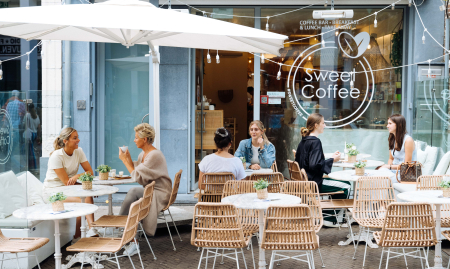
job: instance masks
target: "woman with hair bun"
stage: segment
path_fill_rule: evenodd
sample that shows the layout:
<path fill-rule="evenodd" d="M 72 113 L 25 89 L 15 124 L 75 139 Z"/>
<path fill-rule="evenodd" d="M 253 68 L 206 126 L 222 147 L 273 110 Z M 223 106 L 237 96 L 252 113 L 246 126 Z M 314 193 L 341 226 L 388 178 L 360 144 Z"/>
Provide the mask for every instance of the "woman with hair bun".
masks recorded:
<path fill-rule="evenodd" d="M 339 181 L 328 178 L 324 180 L 323 175 L 331 173 L 333 162 L 337 162 L 340 158 L 340 154 L 338 150 L 333 154 L 333 158 L 325 159 L 321 142 L 318 135 L 324 132 L 325 126 L 324 118 L 321 114 L 313 113 L 307 119 L 306 127 L 302 127 L 301 130 L 302 139 L 298 146 L 295 157 L 295 161 L 298 162 L 300 168 L 305 169 L 309 181 L 315 181 L 318 185 L 320 193 L 327 193 L 340 191 L 344 191 L 344 194 L 338 195 L 333 195 L 333 199 L 343 199 L 348 198 L 348 193 L 350 189 L 350 184 L 347 182 Z M 335 218 L 327 217 L 329 218 L 324 218 L 324 225 L 330 227 L 337 227 Z"/>
<path fill-rule="evenodd" d="M 199 165 L 199 188 L 202 189 L 202 178 L 204 173 L 211 173 L 230 172 L 235 175 L 236 180 L 243 180 L 246 176 L 245 171 L 243 167 L 242 162 L 239 158 L 234 156 L 228 152 L 231 147 L 232 141 L 232 137 L 231 132 L 223 127 L 216 129 L 214 140 L 218 151 L 203 158 Z"/>
<path fill-rule="evenodd" d="M 274 162 L 276 153 L 274 145 L 270 142 L 265 134 L 265 129 L 263 124 L 260 120 L 255 120 L 250 123 L 249 128 L 249 133 L 252 138 L 246 139 L 241 141 L 238 148 L 235 153 L 235 157 L 245 157 L 246 161 L 246 168 L 257 170 L 264 168 L 270 168 Z"/>
<path fill-rule="evenodd" d="M 62 130 L 54 142 L 54 150 L 50 155 L 48 163 L 48 168 L 44 182 L 43 192 L 46 203 L 52 194 L 55 187 L 67 186 L 76 184 L 78 178 L 85 173 L 77 174 L 80 164 L 85 172 L 92 174 L 93 176 L 94 172 L 83 151 L 78 145 L 80 141 L 77 131 L 74 128 L 68 127 Z M 81 237 L 81 233 L 80 229 L 81 225 L 81 218 L 77 218 L 75 235 L 74 236 L 74 243 Z M 81 198 L 77 197 L 68 197 L 63 203 L 81 203 Z M 94 214 L 85 216 L 89 225 L 94 221 Z M 96 234 L 95 229 L 88 230 L 87 236 L 91 236 Z M 92 197 L 87 197 L 84 202 L 93 204 L 93 201 Z"/>

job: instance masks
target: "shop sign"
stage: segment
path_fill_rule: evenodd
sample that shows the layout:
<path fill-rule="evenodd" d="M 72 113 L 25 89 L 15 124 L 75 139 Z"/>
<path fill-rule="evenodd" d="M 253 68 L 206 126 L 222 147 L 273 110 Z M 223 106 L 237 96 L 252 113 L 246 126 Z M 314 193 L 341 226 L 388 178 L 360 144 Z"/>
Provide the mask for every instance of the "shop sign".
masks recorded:
<path fill-rule="evenodd" d="M 371 38 L 367 32 L 362 32 L 355 36 L 345 32 L 341 32 L 338 37 L 338 44 L 333 41 L 327 42 L 327 46 L 323 48 L 320 43 L 311 46 L 304 50 L 294 61 L 289 72 L 287 83 L 288 98 L 292 106 L 299 116 L 305 119 L 310 115 L 300 103 L 297 97 L 297 92 L 303 97 L 301 101 L 313 98 L 333 100 L 339 98 L 342 100 L 346 99 L 355 100 L 363 100 L 357 109 L 351 112 L 349 116 L 334 120 L 325 120 L 326 123 L 332 124 L 332 126 L 328 125 L 327 128 L 336 128 L 345 126 L 357 120 L 368 108 L 376 92 L 369 93 L 369 88 L 371 83 L 375 84 L 374 74 L 368 60 L 363 55 L 367 48 Z M 310 84 L 306 84 L 301 89 L 296 81 L 298 71 L 304 68 L 306 61 L 310 55 L 315 55 L 327 50 L 332 50 L 338 53 L 346 54 L 344 55 L 357 61 L 365 74 L 358 77 L 363 77 L 366 83 L 358 83 L 358 85 L 364 84 L 366 88 L 365 91 L 361 91 L 354 87 L 347 86 L 339 88 L 337 84 L 338 79 L 349 86 L 350 81 L 355 81 L 355 69 L 334 71 L 315 70 L 308 68 L 304 69 L 306 73 L 306 81 L 310 83 L 317 82 L 325 82 L 329 86 L 325 88 L 314 88 L 319 83 Z M 364 97 L 360 96 L 364 92 Z"/>
<path fill-rule="evenodd" d="M 260 104 L 268 104 L 269 102 L 269 96 L 267 95 L 261 95 L 260 98 Z"/>
<path fill-rule="evenodd" d="M 11 55 L 19 55 L 20 53 L 20 38 L 16 38 L 4 36 L 0 36 L 0 55 L 4 56 Z"/>
<path fill-rule="evenodd" d="M 269 104 L 281 104 L 281 98 L 275 98 L 269 97 Z"/>
<path fill-rule="evenodd" d="M 0 124 L 0 164 L 4 164 L 7 163 L 10 158 L 12 151 L 13 140 L 12 137 L 12 130 L 13 132 L 12 122 L 9 114 L 6 110 L 2 109 L 0 111 L 1 126 Z"/>
<path fill-rule="evenodd" d="M 272 92 L 268 91 L 267 94 L 270 98 L 285 98 L 285 94 L 287 93 L 283 92 Z"/>
<path fill-rule="evenodd" d="M 336 29 L 337 27 L 341 27 L 338 29 L 350 29 L 354 26 L 352 25 L 356 25 L 360 22 L 359 21 L 351 20 L 342 20 L 338 19 L 332 20 L 313 20 L 309 19 L 311 20 L 302 20 L 298 23 L 300 23 L 299 29 L 302 30 L 327 30 Z"/>

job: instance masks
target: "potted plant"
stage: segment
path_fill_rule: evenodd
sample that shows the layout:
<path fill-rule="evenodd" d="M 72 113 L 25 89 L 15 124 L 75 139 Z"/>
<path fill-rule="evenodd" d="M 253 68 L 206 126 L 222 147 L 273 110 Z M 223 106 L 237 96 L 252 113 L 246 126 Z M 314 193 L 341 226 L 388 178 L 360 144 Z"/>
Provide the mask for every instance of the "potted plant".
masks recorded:
<path fill-rule="evenodd" d="M 54 212 L 57 212 L 64 211 L 64 203 L 61 201 L 63 201 L 68 197 L 62 193 L 64 192 L 53 193 L 49 198 L 49 202 L 52 204 L 52 208 Z"/>
<path fill-rule="evenodd" d="M 87 172 L 83 174 L 79 177 L 79 179 L 82 183 L 82 189 L 85 190 L 91 190 L 92 188 L 92 182 L 94 178 L 90 173 Z"/>
<path fill-rule="evenodd" d="M 446 180 L 444 180 L 439 183 L 439 187 L 441 187 L 443 191 L 443 197 L 450 197 L 450 181 Z"/>
<path fill-rule="evenodd" d="M 244 170 L 246 169 L 246 161 L 245 157 L 239 157 L 243 164 Z"/>
<path fill-rule="evenodd" d="M 356 146 L 352 146 L 348 151 L 348 162 L 352 163 L 356 162 L 357 154 L 358 156 L 359 152 L 356 148 Z"/>
<path fill-rule="evenodd" d="M 267 189 L 269 185 L 268 181 L 265 179 L 261 179 L 254 183 L 254 187 L 256 190 L 257 194 L 257 198 L 260 199 L 264 199 L 268 198 L 268 191 Z"/>
<path fill-rule="evenodd" d="M 363 176 L 365 172 L 366 162 L 362 161 L 359 161 L 354 163 L 355 171 L 355 175 L 359 176 Z"/>
<path fill-rule="evenodd" d="M 109 172 L 111 171 L 111 167 L 107 165 L 99 165 L 96 170 L 98 173 L 99 171 L 99 179 L 102 180 L 108 180 Z"/>

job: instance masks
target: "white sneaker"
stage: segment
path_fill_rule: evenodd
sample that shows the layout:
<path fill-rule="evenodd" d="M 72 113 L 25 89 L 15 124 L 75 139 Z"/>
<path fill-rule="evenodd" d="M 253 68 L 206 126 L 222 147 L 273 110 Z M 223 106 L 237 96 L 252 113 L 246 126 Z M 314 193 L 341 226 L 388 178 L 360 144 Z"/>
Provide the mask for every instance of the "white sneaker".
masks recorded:
<path fill-rule="evenodd" d="M 324 220 L 323 222 L 323 226 L 333 228 L 334 228 L 341 226 L 337 223 L 336 223 L 329 221 Z"/>
<path fill-rule="evenodd" d="M 129 255 L 130 257 L 134 255 L 138 254 L 138 250 L 137 245 L 133 242 L 132 242 L 127 246 L 126 246 L 124 251 L 123 254 L 125 255 Z"/>
<path fill-rule="evenodd" d="M 86 237 L 90 237 L 97 236 L 98 234 L 98 232 L 96 228 L 92 228 L 86 233 Z"/>

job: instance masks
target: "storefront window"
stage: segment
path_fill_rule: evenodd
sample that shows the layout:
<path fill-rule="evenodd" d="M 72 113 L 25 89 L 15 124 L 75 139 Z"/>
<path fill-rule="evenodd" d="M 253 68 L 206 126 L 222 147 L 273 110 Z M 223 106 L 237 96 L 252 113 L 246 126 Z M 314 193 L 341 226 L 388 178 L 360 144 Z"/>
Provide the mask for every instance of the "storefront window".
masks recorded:
<path fill-rule="evenodd" d="M 254 8 L 235 8 L 217 7 L 212 8 L 202 8 L 201 11 L 195 9 L 191 9 L 191 14 L 202 15 L 205 10 L 205 16 L 211 17 L 215 19 L 221 20 L 233 23 L 250 27 L 254 27 L 255 23 L 254 22 Z"/>
<path fill-rule="evenodd" d="M 403 43 L 403 9 L 385 10 L 377 15 L 378 24 L 375 29 L 373 16 L 355 23 L 354 21 L 378 11 L 373 9 L 354 9 L 354 19 L 334 20 L 312 19 L 312 9 L 307 9 L 269 19 L 270 31 L 286 35 L 290 38 L 281 51 L 281 56 L 265 55 L 265 58 L 275 62 L 266 61 L 261 66 L 261 96 L 268 96 L 268 104 L 261 103 L 261 119 L 266 126 L 269 139 L 276 146 L 278 169 L 287 175 L 286 159 L 295 159 L 291 149 L 296 149 L 301 139 L 300 128 L 305 126 L 308 115 L 312 113 L 319 113 L 324 116 L 328 129 L 320 136 L 325 152 L 343 151 L 345 142 L 355 144 L 360 152 L 372 155 L 371 159 L 387 161 L 389 157 L 387 140 L 388 134 L 385 127 L 389 115 L 401 112 L 402 80 L 401 69 L 375 70 L 388 68 L 401 65 Z M 261 9 L 261 17 L 270 16 L 292 10 L 290 9 Z M 353 22 L 343 30 L 335 28 Z M 275 75 L 281 70 L 280 80 Z M 261 25 L 265 25 L 266 21 L 262 19 Z M 285 64 L 280 69 L 279 63 Z"/>

